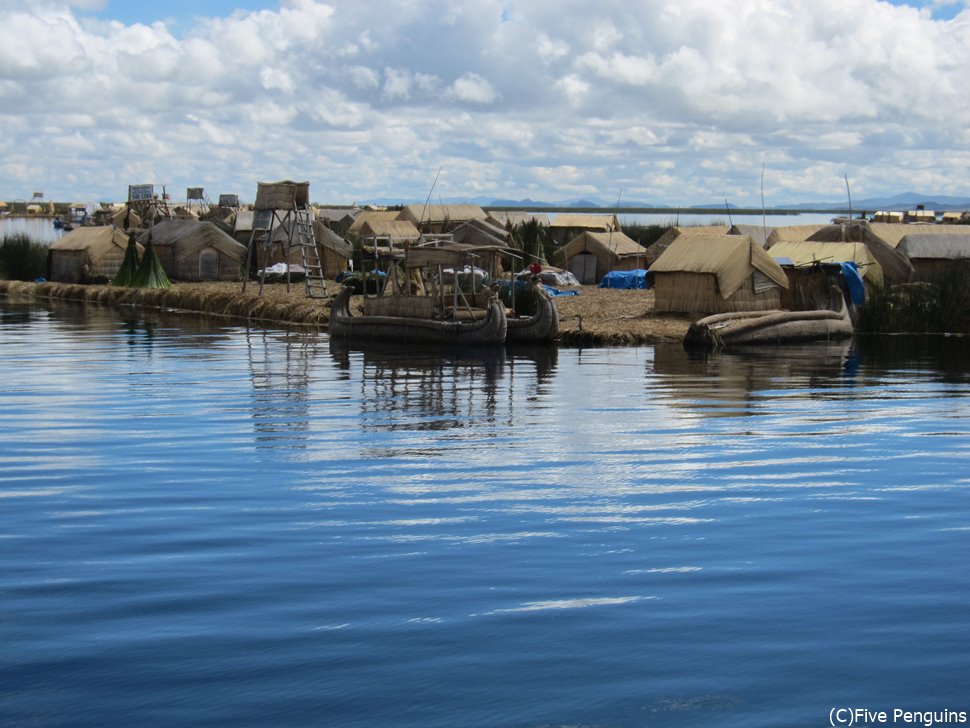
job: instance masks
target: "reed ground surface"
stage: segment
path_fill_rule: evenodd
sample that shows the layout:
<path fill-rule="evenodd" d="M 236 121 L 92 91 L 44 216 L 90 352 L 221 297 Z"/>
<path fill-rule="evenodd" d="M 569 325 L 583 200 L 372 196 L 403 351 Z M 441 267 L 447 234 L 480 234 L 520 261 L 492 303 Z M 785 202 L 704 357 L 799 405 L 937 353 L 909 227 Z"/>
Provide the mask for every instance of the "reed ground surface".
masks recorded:
<path fill-rule="evenodd" d="M 258 283 L 248 283 L 244 292 L 240 282 L 175 283 L 170 289 L 133 289 L 114 286 L 0 281 L 0 295 L 15 299 L 49 299 L 74 300 L 105 305 L 135 306 L 182 310 L 243 319 L 271 324 L 310 325 L 325 329 L 329 318 L 329 300 L 307 298 L 302 283 L 277 283 L 265 284 L 260 294 Z M 632 345 L 682 339 L 694 317 L 683 315 L 658 313 L 654 311 L 654 295 L 652 290 L 601 289 L 595 286 L 581 286 L 578 295 L 556 297 L 560 318 L 560 343 L 566 345 Z M 354 296 L 354 304 L 359 310 L 360 296 Z M 331 284 L 332 294 L 338 292 L 337 284 Z"/>

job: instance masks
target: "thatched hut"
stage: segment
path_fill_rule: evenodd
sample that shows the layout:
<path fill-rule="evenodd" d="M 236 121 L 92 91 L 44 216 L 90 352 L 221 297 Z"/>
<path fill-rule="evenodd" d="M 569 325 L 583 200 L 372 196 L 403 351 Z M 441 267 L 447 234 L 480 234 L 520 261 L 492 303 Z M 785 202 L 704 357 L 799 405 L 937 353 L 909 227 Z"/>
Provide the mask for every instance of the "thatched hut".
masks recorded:
<path fill-rule="evenodd" d="M 439 234 L 449 232 L 462 223 L 472 220 L 487 220 L 487 215 L 481 207 L 471 204 L 414 204 L 404 206 L 397 216 L 397 220 L 409 222 L 422 232 Z"/>
<path fill-rule="evenodd" d="M 565 245 L 557 250 L 553 259 L 552 264 L 571 271 L 582 284 L 596 284 L 611 271 L 626 271 L 646 268 L 646 249 L 621 231 L 607 232 L 597 232 L 585 231 L 573 238 Z"/>
<path fill-rule="evenodd" d="M 896 249 L 908 257 L 914 269 L 913 280 L 932 282 L 938 281 L 954 269 L 954 263 L 958 261 L 970 262 L 970 232 L 963 234 L 916 233 L 904 236 Z"/>
<path fill-rule="evenodd" d="M 684 234 L 699 235 L 723 235 L 728 233 L 728 228 L 722 224 L 715 226 L 676 226 L 668 228 L 653 244 L 647 247 L 646 260 L 648 268 L 678 237 Z"/>
<path fill-rule="evenodd" d="M 877 211 L 872 218 L 872 222 L 885 223 L 904 223 L 904 213 L 901 211 Z"/>
<path fill-rule="evenodd" d="M 781 291 L 788 287 L 788 280 L 783 270 L 762 247 L 746 236 L 734 235 L 687 235 L 679 236 L 649 269 L 655 288 L 655 311 L 709 314 L 753 310 L 772 310 L 780 307 Z"/>
<path fill-rule="evenodd" d="M 50 246 L 50 280 L 68 283 L 110 281 L 118 272 L 124 259 L 128 239 L 126 233 L 113 226 L 87 226 L 75 228 Z M 139 255 L 142 251 L 142 247 L 138 245 Z"/>
<path fill-rule="evenodd" d="M 913 268 L 908 258 L 897 250 L 873 230 L 873 226 L 864 221 L 853 220 L 839 222 L 824 226 L 809 237 L 810 241 L 831 243 L 860 242 L 865 244 L 873 258 L 880 264 L 886 285 L 891 285 L 908 282 L 912 276 Z"/>
<path fill-rule="evenodd" d="M 165 272 L 172 279 L 184 281 L 217 280 L 241 280 L 242 270 L 246 262 L 247 248 L 211 222 L 182 219 L 168 219 L 160 222 L 139 236 L 138 241 L 145 246 L 150 234 L 155 250 Z"/>

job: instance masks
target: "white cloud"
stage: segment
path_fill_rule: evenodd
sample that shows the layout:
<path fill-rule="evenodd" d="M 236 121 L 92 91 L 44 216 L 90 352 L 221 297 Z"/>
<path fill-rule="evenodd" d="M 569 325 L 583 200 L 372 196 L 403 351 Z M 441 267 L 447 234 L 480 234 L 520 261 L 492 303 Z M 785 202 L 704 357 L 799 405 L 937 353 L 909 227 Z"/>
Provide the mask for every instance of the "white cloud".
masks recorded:
<path fill-rule="evenodd" d="M 0 2 L 0 116 L 2 120 L 0 198 L 19 198 L 39 184 L 55 197 L 104 198 L 121 195 L 134 174 L 156 174 L 176 187 L 202 185 L 252 194 L 257 180 L 278 175 L 311 179 L 315 198 L 337 202 L 379 196 L 420 199 L 439 165 L 448 164 L 450 190 L 508 198 L 518 190 L 551 200 L 583 194 L 612 197 L 617 186 L 645 191 L 657 203 L 682 204 L 752 188 L 754 197 L 735 204 L 756 203 L 761 160 L 771 158 L 779 192 L 792 201 L 830 197 L 846 166 L 858 167 L 853 195 L 890 194 L 926 184 L 941 194 L 963 194 L 970 119 L 963 76 L 970 63 L 970 14 L 964 4 L 935 0 L 918 9 L 875 0 L 724 0 L 602 0 L 598 3 L 541 0 L 509 6 L 500 0 L 375 2 L 287 0 L 268 9 L 176 24 L 97 20 L 86 13 L 105 7 L 100 0 Z"/>
<path fill-rule="evenodd" d="M 449 92 L 455 99 L 476 104 L 489 104 L 496 100 L 499 96 L 495 89 L 485 78 L 473 73 L 469 73 L 456 80 L 450 88 Z"/>

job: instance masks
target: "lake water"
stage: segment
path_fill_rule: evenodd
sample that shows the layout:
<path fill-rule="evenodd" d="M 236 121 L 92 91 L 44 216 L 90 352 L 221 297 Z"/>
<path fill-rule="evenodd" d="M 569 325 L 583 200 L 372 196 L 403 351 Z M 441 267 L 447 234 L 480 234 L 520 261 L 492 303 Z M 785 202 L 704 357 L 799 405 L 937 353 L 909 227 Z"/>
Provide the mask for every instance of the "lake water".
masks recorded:
<path fill-rule="evenodd" d="M 523 351 L 464 357 L 331 349 L 325 334 L 251 329 L 216 319 L 66 305 L 18 305 L 0 301 L 0 724 L 37 726 L 196 726 L 824 726 L 835 709 L 970 711 L 970 360 L 964 339 L 890 340 L 690 358 L 678 346 Z"/>
<path fill-rule="evenodd" d="M 1 216 L 0 221 L 0 241 L 8 235 L 25 234 L 37 242 L 49 244 L 57 241 L 64 234 L 63 230 L 54 227 L 52 218 L 39 218 L 8 216 Z"/>

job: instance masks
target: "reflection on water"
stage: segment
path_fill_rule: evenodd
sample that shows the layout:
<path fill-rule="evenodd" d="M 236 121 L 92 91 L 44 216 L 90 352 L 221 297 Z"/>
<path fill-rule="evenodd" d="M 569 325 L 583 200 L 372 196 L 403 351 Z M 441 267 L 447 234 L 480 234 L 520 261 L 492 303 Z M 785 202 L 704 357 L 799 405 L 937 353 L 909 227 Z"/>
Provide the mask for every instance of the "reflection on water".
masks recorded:
<path fill-rule="evenodd" d="M 69 305 L 0 304 L 0 524 L 0 644 L 0 723 L 33 725 L 204 724 L 463 726 L 817 725 L 834 705 L 954 707 L 968 695 L 966 649 L 968 577 L 970 388 L 963 340 L 869 341 L 691 357 L 678 345 L 624 349 L 531 349 L 455 354 L 335 346 L 314 330 L 253 330 L 219 319 Z"/>

